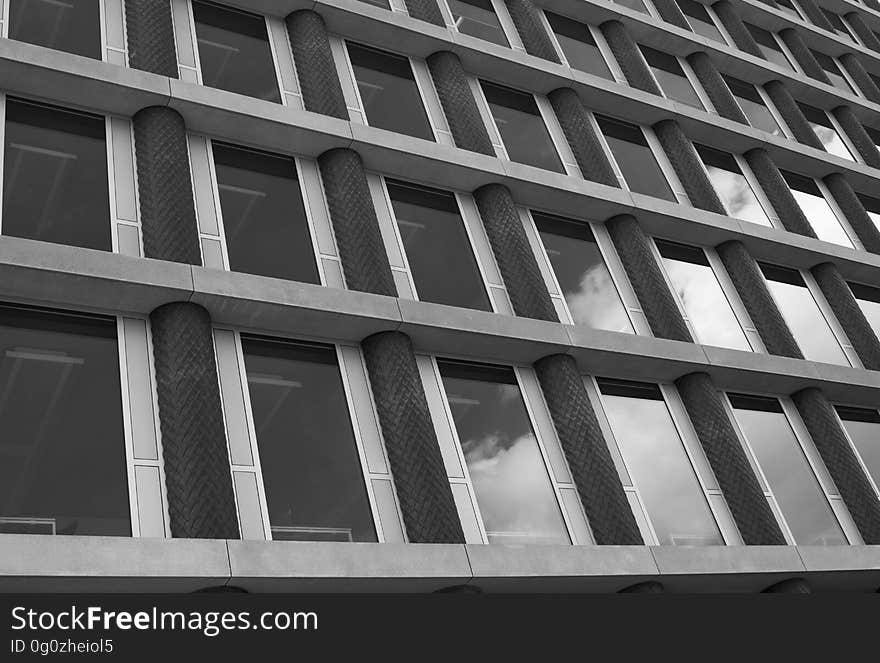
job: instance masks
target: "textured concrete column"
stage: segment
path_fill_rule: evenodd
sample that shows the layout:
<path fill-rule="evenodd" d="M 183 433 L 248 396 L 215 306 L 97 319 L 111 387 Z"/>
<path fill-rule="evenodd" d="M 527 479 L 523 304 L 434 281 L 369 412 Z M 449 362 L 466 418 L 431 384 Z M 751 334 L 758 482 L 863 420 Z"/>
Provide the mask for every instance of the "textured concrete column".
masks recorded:
<path fill-rule="evenodd" d="M 782 81 L 775 80 L 767 83 L 764 88 L 773 103 L 798 141 L 811 147 L 824 151 L 825 149 L 794 99 Z"/>
<path fill-rule="evenodd" d="M 304 104 L 306 110 L 346 120 L 350 119 L 333 58 L 325 25 L 321 16 L 312 10 L 299 10 L 287 16 L 286 23 Z"/>
<path fill-rule="evenodd" d="M 719 394 L 709 375 L 705 373 L 691 373 L 678 379 L 675 383 L 699 439 L 744 541 L 745 545 L 783 545 L 787 542 L 772 512 L 721 401 Z"/>
<path fill-rule="evenodd" d="M 133 122 L 137 167 L 138 189 L 145 257 L 197 265 L 201 265 L 201 256 L 191 181 L 185 123 L 178 112 L 166 106 L 156 106 L 143 109 L 134 115 Z"/>
<path fill-rule="evenodd" d="M 661 92 L 654 80 L 637 46 L 630 36 L 625 27 L 620 21 L 611 20 L 599 25 L 600 29 L 629 84 L 638 89 L 661 96 Z"/>
<path fill-rule="evenodd" d="M 505 186 L 492 183 L 479 188 L 473 194 L 485 229 L 514 310 L 515 314 L 522 317 L 558 322 L 558 317 L 509 190 Z"/>
<path fill-rule="evenodd" d="M 829 261 L 812 267 L 811 272 L 856 352 L 865 367 L 871 370 L 880 370 L 880 342 L 836 265 Z"/>
<path fill-rule="evenodd" d="M 405 0 L 405 4 L 407 9 L 408 14 L 412 17 L 441 27 L 445 27 L 445 22 L 436 0 Z"/>
<path fill-rule="evenodd" d="M 150 314 L 159 413 L 160 417 L 166 487 L 172 536 L 180 538 L 239 538 L 239 531 L 223 419 L 210 316 L 201 306 L 188 302 L 177 302 L 160 306 Z"/>
<path fill-rule="evenodd" d="M 802 353 L 776 304 L 773 299 L 758 265 L 741 242 L 732 240 L 715 247 L 767 350 L 770 354 L 803 359 Z"/>
<path fill-rule="evenodd" d="M 867 164 L 876 168 L 880 168 L 880 151 L 865 130 L 860 121 L 849 106 L 841 105 L 832 110 L 832 113 Z"/>
<path fill-rule="evenodd" d="M 583 379 L 573 358 L 569 355 L 555 354 L 540 359 L 534 366 L 561 445 L 563 449 L 596 543 L 600 545 L 641 545 L 643 541 L 600 426 L 583 384 Z"/>
<path fill-rule="evenodd" d="M 619 256 L 655 337 L 690 342 L 694 341 L 667 285 L 651 250 L 650 241 L 641 229 L 636 219 L 629 215 L 619 215 L 607 221 L 606 225 Z"/>
<path fill-rule="evenodd" d="M 810 77 L 821 82 L 831 85 L 831 82 L 827 75 L 795 29 L 791 28 L 787 28 L 779 32 L 780 37 L 789 49 L 796 60 L 806 74 Z"/>
<path fill-rule="evenodd" d="M 332 224 L 348 289 L 395 297 L 397 293 L 378 223 L 362 162 L 357 152 L 346 148 L 335 148 L 320 155 L 318 162 Z"/>
<path fill-rule="evenodd" d="M 809 584 L 804 578 L 792 578 L 774 584 L 764 589 L 761 593 L 805 594 L 813 593 Z"/>
<path fill-rule="evenodd" d="M 540 15 L 540 11 L 531 0 L 504 0 L 509 13 L 527 53 L 534 56 L 556 63 L 560 63 L 559 57 L 546 30 Z"/>
<path fill-rule="evenodd" d="M 852 449 L 833 407 L 822 391 L 814 387 L 808 387 L 791 396 L 810 435 L 866 544 L 871 545 L 880 544 L 880 502 Z"/>
<path fill-rule="evenodd" d="M 880 103 L 880 89 L 857 58 L 851 53 L 843 53 L 839 59 L 844 68 L 867 99 L 876 103 Z"/>
<path fill-rule="evenodd" d="M 741 20 L 733 5 L 727 0 L 721 0 L 711 6 L 738 48 L 745 52 L 761 59 L 765 59 L 763 54 L 750 32 Z"/>
<path fill-rule="evenodd" d="M 704 52 L 698 51 L 690 55 L 686 58 L 719 115 L 728 119 L 748 125 L 748 121 L 714 64 L 710 56 Z"/>
<path fill-rule="evenodd" d="M 570 88 L 558 88 L 547 95 L 584 178 L 598 183 L 619 187 L 616 176 L 589 119 L 588 113 L 576 92 Z"/>
<path fill-rule="evenodd" d="M 362 346 L 381 428 L 409 541 L 413 543 L 464 543 L 464 537 L 430 414 L 412 346 L 408 336 L 397 331 L 377 333 L 363 340 Z"/>
<path fill-rule="evenodd" d="M 814 0 L 798 0 L 798 3 L 806 15 L 810 22 L 819 27 L 833 33 L 834 29 L 831 23 Z"/>
<path fill-rule="evenodd" d="M 719 214 L 727 213 L 708 177 L 700 159 L 693 145 L 685 135 L 678 123 L 673 119 L 667 119 L 656 123 L 653 127 L 658 139 L 671 163 L 690 200 L 694 207 Z"/>
<path fill-rule="evenodd" d="M 749 166 L 752 170 L 786 230 L 816 239 L 816 235 L 781 174 L 764 148 L 754 148 L 744 155 Z"/>
<path fill-rule="evenodd" d="M 457 55 L 448 51 L 438 51 L 428 57 L 426 61 L 454 140 L 457 147 L 495 157 L 494 148 L 468 82 L 467 76 Z"/>
<path fill-rule="evenodd" d="M 880 40 L 875 34 L 867 25 L 862 18 L 860 12 L 854 11 L 845 15 L 845 18 L 865 46 L 879 53 L 880 53 Z"/>
<path fill-rule="evenodd" d="M 170 0 L 138 0 L 125 2 L 125 17 L 129 67 L 173 78 L 179 77 L 173 24 Z"/>
<path fill-rule="evenodd" d="M 653 4 L 658 11 L 662 19 L 666 22 L 684 29 L 688 31 L 692 31 L 690 26 L 681 10 L 675 0 L 654 0 Z"/>
<path fill-rule="evenodd" d="M 880 255 L 880 233 L 844 175 L 840 173 L 833 173 L 824 178 L 823 180 L 852 228 L 867 251 Z"/>

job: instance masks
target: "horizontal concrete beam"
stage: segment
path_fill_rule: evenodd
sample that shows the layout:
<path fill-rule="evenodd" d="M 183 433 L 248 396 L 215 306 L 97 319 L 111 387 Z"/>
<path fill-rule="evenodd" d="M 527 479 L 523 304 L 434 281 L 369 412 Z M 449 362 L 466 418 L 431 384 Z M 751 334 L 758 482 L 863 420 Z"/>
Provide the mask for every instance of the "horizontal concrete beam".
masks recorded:
<path fill-rule="evenodd" d="M 410 544 L 258 541 L 19 535 L 0 534 L 0 592 L 187 592 L 226 585 L 257 592 L 427 592 L 467 583 L 488 592 L 614 592 L 639 582 L 660 581 L 669 592 L 756 592 L 787 578 L 805 577 L 816 590 L 875 591 L 880 585 L 880 546 L 737 546 L 689 547 L 627 546 L 537 546 Z"/>

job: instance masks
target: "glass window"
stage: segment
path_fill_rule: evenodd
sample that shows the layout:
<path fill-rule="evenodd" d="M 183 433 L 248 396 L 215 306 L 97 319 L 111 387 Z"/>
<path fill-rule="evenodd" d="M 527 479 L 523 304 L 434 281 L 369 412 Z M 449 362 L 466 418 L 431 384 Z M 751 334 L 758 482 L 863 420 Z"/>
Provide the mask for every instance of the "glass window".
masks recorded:
<path fill-rule="evenodd" d="M 10 0 L 9 19 L 9 38 L 100 60 L 102 56 L 100 7 L 99 0 L 80 0 L 65 2 L 50 0 Z"/>
<path fill-rule="evenodd" d="M 629 188 L 633 191 L 675 202 L 677 201 L 668 182 L 655 157 L 640 127 L 620 120 L 596 114 L 596 119 Z"/>
<path fill-rule="evenodd" d="M 820 239 L 853 248 L 853 244 L 844 230 L 839 220 L 813 179 L 787 171 L 780 170 L 798 204 L 809 221 L 812 227 Z"/>
<path fill-rule="evenodd" d="M 457 30 L 462 33 L 470 35 L 502 46 L 509 47 L 508 41 L 490 0 L 448 0 L 449 7 Z"/>
<path fill-rule="evenodd" d="M 752 24 L 745 22 L 747 28 L 757 43 L 759 49 L 767 60 L 789 70 L 794 70 L 794 67 L 780 47 L 773 34 Z"/>
<path fill-rule="evenodd" d="M 807 120 L 827 152 L 855 162 L 854 157 L 837 131 L 825 111 L 803 103 L 798 102 L 798 105 Z"/>
<path fill-rule="evenodd" d="M 750 123 L 754 127 L 775 135 L 784 135 L 773 114 L 754 85 L 729 76 L 723 75 L 725 81 Z"/>
<path fill-rule="evenodd" d="M 639 46 L 661 89 L 666 97 L 701 110 L 705 109 L 693 86 L 683 70 L 679 62 L 675 57 L 645 46 Z"/>
<path fill-rule="evenodd" d="M 292 342 L 242 335 L 242 344 L 252 411 L 273 540 L 373 541 L 377 539 L 335 349 L 326 345 Z"/>
<path fill-rule="evenodd" d="M 688 22 L 695 33 L 724 44 L 727 44 L 722 34 L 704 5 L 693 0 L 677 0 L 678 5 L 686 17 Z"/>
<path fill-rule="evenodd" d="M 880 231 L 880 199 L 864 195 L 859 193 L 857 195 L 862 204 L 865 208 L 869 216 Z"/>
<path fill-rule="evenodd" d="M 772 225 L 749 182 L 742 172 L 735 158 L 731 154 L 694 143 L 696 149 L 706 168 L 711 181 L 727 209 L 730 216 L 769 227 Z"/>
<path fill-rule="evenodd" d="M 359 0 L 361 1 L 381 8 L 390 10 L 391 8 L 389 0 Z"/>
<path fill-rule="evenodd" d="M 615 3 L 642 13 L 649 14 L 646 4 L 641 0 L 613 0 Z"/>
<path fill-rule="evenodd" d="M 569 65 L 573 68 L 605 78 L 609 80 L 614 80 L 612 74 L 587 25 L 551 12 L 545 12 L 551 27 L 555 34 Z"/>
<path fill-rule="evenodd" d="M 127 477 L 116 319 L 65 313 L 5 304 L 0 306 L 0 447 L 0 532 L 10 533 L 131 536 L 131 516 Z"/>
<path fill-rule="evenodd" d="M 294 158 L 213 142 L 213 150 L 230 270 L 311 283 L 320 283 L 312 241 L 297 175 Z"/>
<path fill-rule="evenodd" d="M 872 127 L 867 126 L 863 124 L 863 127 L 868 135 L 871 139 L 877 149 L 880 150 L 880 129 L 876 129 Z"/>
<path fill-rule="evenodd" d="M 855 43 L 857 43 L 854 37 L 846 24 L 843 20 L 841 16 L 824 8 L 821 8 L 823 12 L 833 27 L 834 31 L 838 34 Z"/>
<path fill-rule="evenodd" d="M 598 378 L 597 382 L 601 393 L 604 407 L 615 438 L 635 486 L 639 492 L 658 539 L 660 545 L 724 545 L 723 540 L 658 385 L 612 379 Z"/>
<path fill-rule="evenodd" d="M 532 216 L 573 320 L 574 324 L 612 331 L 635 333 L 589 224 L 533 211 Z"/>
<path fill-rule="evenodd" d="M 533 95 L 481 80 L 481 85 L 509 158 L 513 161 L 561 173 L 565 172 Z"/>
<path fill-rule="evenodd" d="M 533 543 L 566 544 L 570 542 L 557 500 L 513 370 L 507 367 L 474 364 L 445 360 L 437 360 L 448 401 L 489 543 L 529 544 Z"/>
<path fill-rule="evenodd" d="M 663 259 L 665 269 L 700 343 L 749 351 L 751 348 L 724 292 L 703 250 L 699 248 L 661 240 L 654 240 Z"/>
<path fill-rule="evenodd" d="M 491 307 L 454 194 L 444 191 L 388 179 L 386 183 L 400 235 L 402 239 L 419 299 L 424 301 L 489 311 Z"/>
<path fill-rule="evenodd" d="M 767 281 L 768 287 L 787 325 L 806 359 L 849 366 L 849 362 L 827 321 L 799 272 L 796 270 L 763 263 L 759 263 L 762 272 Z"/>
<path fill-rule="evenodd" d="M 880 415 L 876 409 L 870 409 L 838 405 L 836 409 L 847 432 L 876 486 L 880 486 Z"/>
<path fill-rule="evenodd" d="M 778 9 L 787 14 L 793 18 L 800 20 L 802 17 L 799 11 L 795 5 L 791 0 L 776 0 L 777 6 Z"/>
<path fill-rule="evenodd" d="M 280 103 L 281 99 L 264 17 L 201 0 L 193 0 L 192 4 L 203 85 Z"/>
<path fill-rule="evenodd" d="M 880 289 L 871 286 L 850 282 L 848 285 L 859 306 L 876 335 L 880 338 Z"/>
<path fill-rule="evenodd" d="M 832 85 L 838 89 L 846 93 L 855 93 L 855 91 L 846 79 L 837 64 L 833 58 L 823 53 L 810 49 L 812 53 L 822 68 L 826 73 L 831 81 Z"/>
<path fill-rule="evenodd" d="M 432 141 L 434 137 L 408 58 L 348 42 L 347 48 L 367 120 L 371 126 L 389 130 Z"/>
<path fill-rule="evenodd" d="M 844 534 L 778 400 L 771 398 L 739 394 L 728 394 L 737 421 L 787 523 L 796 543 L 800 545 L 844 545 L 848 543 Z"/>
<path fill-rule="evenodd" d="M 105 118 L 9 98 L 6 105 L 6 118 L 2 233 L 6 235 L 108 251 L 112 250 Z"/>

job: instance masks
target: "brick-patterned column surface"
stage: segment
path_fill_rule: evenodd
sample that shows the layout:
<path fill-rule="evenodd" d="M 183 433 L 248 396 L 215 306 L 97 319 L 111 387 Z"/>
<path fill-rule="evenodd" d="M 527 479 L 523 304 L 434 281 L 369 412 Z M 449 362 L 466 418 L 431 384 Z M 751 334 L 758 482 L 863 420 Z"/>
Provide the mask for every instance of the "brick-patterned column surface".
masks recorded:
<path fill-rule="evenodd" d="M 685 135 L 678 123 L 673 119 L 666 119 L 655 124 L 653 128 L 668 158 L 694 207 L 719 214 L 727 214 L 711 182 L 693 145 Z"/>
<path fill-rule="evenodd" d="M 851 53 L 844 53 L 839 58 L 841 64 L 867 99 L 876 103 L 880 103 L 880 89 L 857 58 Z"/>
<path fill-rule="evenodd" d="M 690 26 L 681 10 L 675 0 L 653 0 L 653 4 L 664 21 L 689 31 L 692 31 Z"/>
<path fill-rule="evenodd" d="M 810 237 L 816 238 L 815 232 L 809 223 L 780 172 L 764 148 L 754 148 L 744 155 L 749 165 L 771 203 L 785 229 L 791 232 Z"/>
<path fill-rule="evenodd" d="M 823 145 L 785 85 L 781 81 L 776 80 L 765 83 L 764 88 L 773 103 L 779 111 L 795 138 L 801 143 L 824 151 Z"/>
<path fill-rule="evenodd" d="M 125 2 L 125 18 L 129 67 L 174 78 L 179 76 L 173 23 L 170 0 L 137 0 Z"/>
<path fill-rule="evenodd" d="M 585 389 L 582 377 L 573 358 L 569 355 L 555 354 L 540 359 L 534 366 L 558 436 L 569 466 L 596 543 L 602 545 L 641 545 L 643 541 L 600 426 Z"/>
<path fill-rule="evenodd" d="M 322 17 L 314 11 L 304 9 L 291 13 L 286 19 L 286 23 L 303 99 L 305 110 L 347 120 L 349 116 L 334 61 L 326 28 Z"/>
<path fill-rule="evenodd" d="M 880 544 L 880 503 L 847 438 L 833 407 L 821 390 L 814 387 L 808 387 L 791 396 L 805 425 L 866 544 L 871 545 Z"/>
<path fill-rule="evenodd" d="M 785 538 L 771 510 L 722 403 L 721 399 L 709 375 L 705 373 L 691 373 L 680 378 L 675 382 L 695 430 L 746 545 L 785 545 Z"/>
<path fill-rule="evenodd" d="M 732 240 L 715 247 L 718 253 L 767 350 L 771 354 L 802 359 L 804 358 L 792 334 L 774 301 L 758 265 L 741 242 Z"/>
<path fill-rule="evenodd" d="M 629 215 L 620 215 L 606 221 L 606 225 L 619 256 L 652 330 L 656 337 L 689 342 L 693 341 L 685 322 L 674 300 L 651 250 L 650 241 L 641 229 L 635 218 Z"/>
<path fill-rule="evenodd" d="M 834 29 L 829 20 L 814 0 L 799 0 L 799 5 L 806 15 L 809 21 L 815 25 L 830 32 L 834 32 Z"/>
<path fill-rule="evenodd" d="M 457 147 L 495 157 L 494 148 L 468 82 L 467 76 L 457 55 L 449 51 L 438 51 L 428 57 L 426 61 L 454 140 Z"/>
<path fill-rule="evenodd" d="M 697 51 L 686 58 L 716 110 L 722 117 L 748 125 L 748 121 L 709 55 L 701 51 Z"/>
<path fill-rule="evenodd" d="M 574 155 L 583 176 L 589 180 L 615 187 L 619 186 L 615 173 L 603 149 L 589 118 L 588 113 L 576 92 L 570 88 L 558 88 L 547 95 Z"/>
<path fill-rule="evenodd" d="M 332 224 L 348 289 L 395 297 L 397 293 L 378 223 L 362 162 L 357 152 L 346 148 L 335 148 L 324 153 L 318 158 L 318 162 Z"/>
<path fill-rule="evenodd" d="M 865 368 L 872 370 L 880 370 L 880 342 L 857 302 L 845 280 L 834 263 L 827 262 L 812 267 L 811 272 Z"/>
<path fill-rule="evenodd" d="M 441 12 L 436 0 L 405 0 L 405 4 L 409 15 L 413 17 L 441 27 L 446 26 Z"/>
<path fill-rule="evenodd" d="M 150 314 L 159 413 L 161 425 L 165 478 L 172 536 L 182 538 L 239 538 L 239 531 L 223 419 L 210 316 L 201 306 L 186 301 L 162 305 Z"/>
<path fill-rule="evenodd" d="M 831 82 L 827 75 L 795 29 L 791 28 L 787 28 L 779 32 L 780 37 L 786 45 L 804 72 L 810 77 L 821 82 L 831 85 Z"/>
<path fill-rule="evenodd" d="M 558 322 L 558 317 L 509 190 L 501 184 L 488 184 L 476 190 L 473 195 L 515 313 L 522 317 Z"/>
<path fill-rule="evenodd" d="M 844 15 L 847 21 L 864 45 L 880 54 L 880 40 L 877 36 L 867 25 L 862 18 L 860 12 L 854 11 Z"/>
<path fill-rule="evenodd" d="M 880 233 L 844 175 L 840 173 L 832 173 L 823 180 L 852 228 L 867 251 L 880 255 Z"/>
<path fill-rule="evenodd" d="M 763 54 L 754 38 L 742 21 L 733 5 L 727 0 L 721 0 L 711 6 L 738 48 L 741 50 L 758 58 L 765 59 Z"/>
<path fill-rule="evenodd" d="M 876 168 L 880 168 L 880 151 L 865 130 L 863 126 L 850 107 L 845 105 L 841 105 L 832 110 L 832 113 L 867 164 Z"/>
<path fill-rule="evenodd" d="M 610 20 L 600 25 L 600 29 L 628 82 L 632 87 L 661 96 L 662 95 L 636 45 L 622 23 L 616 20 Z"/>
<path fill-rule="evenodd" d="M 134 115 L 133 122 L 137 167 L 139 201 L 144 249 L 146 257 L 190 264 L 201 265 L 201 254 L 191 181 L 186 132 L 183 119 L 178 112 L 166 106 L 155 106 L 143 109 Z"/>
<path fill-rule="evenodd" d="M 378 415 L 409 540 L 413 543 L 464 543 L 464 537 L 431 418 L 412 346 L 409 337 L 400 332 L 381 332 L 364 339 L 362 346 Z"/>
<path fill-rule="evenodd" d="M 531 0 L 504 0 L 509 13 L 527 53 L 554 63 L 560 63 L 559 57 L 548 34 L 540 15 L 540 11 Z"/>

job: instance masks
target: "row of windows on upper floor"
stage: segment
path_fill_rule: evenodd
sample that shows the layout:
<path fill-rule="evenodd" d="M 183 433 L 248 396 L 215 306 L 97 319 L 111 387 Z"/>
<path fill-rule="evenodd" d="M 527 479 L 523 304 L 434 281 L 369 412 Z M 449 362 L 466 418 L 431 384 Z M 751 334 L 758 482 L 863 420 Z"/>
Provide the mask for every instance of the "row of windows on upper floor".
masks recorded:
<path fill-rule="evenodd" d="M 154 384 L 150 329 L 145 319 L 110 317 L 35 308 L 19 304 L 0 304 L 0 532 L 164 537 L 169 535 L 163 456 Z M 214 337 L 232 483 L 242 537 L 249 539 L 345 541 L 406 541 L 397 496 L 359 347 L 267 337 L 217 327 Z M 595 542 L 533 369 L 421 355 L 416 358 L 447 476 L 467 543 L 586 544 Z M 675 386 L 584 375 L 583 380 L 622 485 L 645 542 L 662 545 L 737 545 L 743 542 Z M 721 398 L 762 490 L 790 545 L 859 545 L 862 541 L 843 500 L 790 399 L 766 394 L 725 393 Z M 880 413 L 876 410 L 838 404 L 836 410 L 853 449 L 875 490 L 880 482 Z"/>
<path fill-rule="evenodd" d="M 17 99 L 5 99 L 3 198 L 0 232 L 4 235 L 142 256 L 130 122 L 116 118 L 107 119 Z M 204 266 L 334 287 L 346 287 L 316 163 L 192 136 L 188 139 Z M 512 314 L 512 309 L 472 196 L 370 174 L 368 180 L 399 296 L 439 304 Z M 582 219 L 566 219 L 536 210 L 521 210 L 521 216 L 561 321 L 618 332 L 651 334 L 605 228 Z M 697 342 L 760 352 L 765 350 L 714 251 L 657 238 L 655 253 Z M 768 285 L 807 359 L 859 367 L 858 357 L 809 273 L 772 265 L 762 265 Z M 697 148 L 718 191 L 737 216 L 769 225 L 755 180 L 743 159 L 701 145 Z M 645 167 L 652 153 L 642 129 L 602 116 L 597 121 L 625 172 L 631 172 L 640 188 L 651 185 L 650 171 Z M 835 241 L 848 239 L 822 182 L 786 172 L 785 179 L 821 237 Z M 880 288 L 854 283 L 850 287 L 880 337 Z M 863 195 L 862 200 L 880 225 L 880 201 Z M 658 165 L 655 183 L 666 183 Z"/>
<path fill-rule="evenodd" d="M 266 18 L 202 0 L 192 0 L 191 6 L 197 52 L 191 55 L 199 61 L 197 79 L 206 85 L 280 103 L 285 85 L 277 69 Z M 364 111 L 360 119 L 373 125 L 430 140 L 435 140 L 419 94 L 419 86 L 408 58 L 351 44 L 339 54 L 355 78 L 358 100 L 349 98 L 349 105 Z M 35 0 L 11 0 L 10 37 L 94 57 L 101 58 L 99 0 L 86 0 L 70 6 Z M 563 60 L 573 68 L 625 84 L 627 83 L 602 35 L 595 28 L 547 11 L 546 20 Z M 701 110 L 713 111 L 712 105 L 686 61 L 642 45 L 641 53 L 664 95 Z M 454 23 L 461 32 L 509 45 L 495 11 L 502 11 L 503 3 L 494 8 L 488 0 L 449 0 Z M 745 82 L 724 77 L 752 126 L 772 133 L 792 137 L 764 92 Z M 810 122 L 828 152 L 859 162 L 858 153 L 841 138 L 836 122 L 823 111 L 809 108 Z M 780 38 L 756 26 L 746 24 L 767 59 L 788 69 L 799 70 L 796 61 Z M 724 42 L 723 26 L 714 19 L 711 8 L 691 0 L 678 0 L 696 32 Z M 834 85 L 846 93 L 860 94 L 857 85 L 835 58 L 813 51 Z M 880 142 L 880 130 L 866 127 L 876 142 Z M 542 166 L 560 170 L 560 162 L 552 160 Z M 346 70 L 339 73 L 346 80 Z"/>

